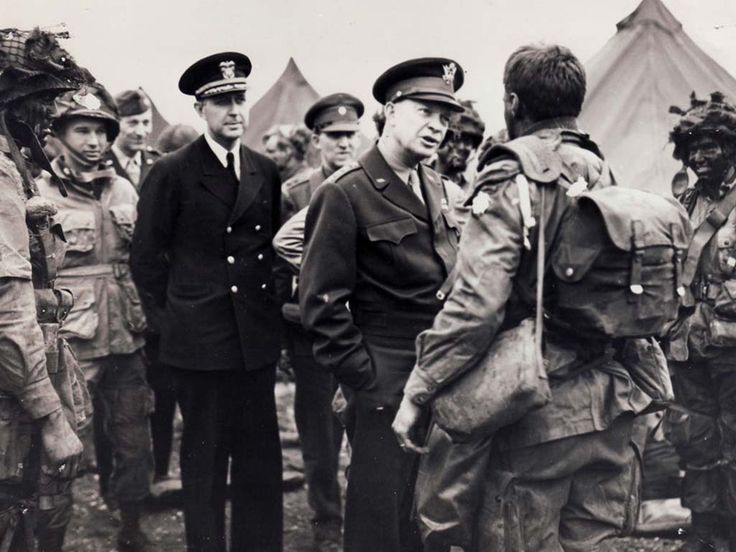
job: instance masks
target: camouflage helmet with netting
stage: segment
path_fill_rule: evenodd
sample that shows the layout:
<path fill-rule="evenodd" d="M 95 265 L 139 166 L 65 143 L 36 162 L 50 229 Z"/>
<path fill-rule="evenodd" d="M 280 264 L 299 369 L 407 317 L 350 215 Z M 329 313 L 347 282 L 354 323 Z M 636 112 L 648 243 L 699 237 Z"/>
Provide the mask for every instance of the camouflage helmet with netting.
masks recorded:
<path fill-rule="evenodd" d="M 94 82 L 92 75 L 85 69 L 78 66 L 70 54 L 59 45 L 57 37 L 67 37 L 65 33 L 57 34 L 36 29 L 28 31 L 8 28 L 0 30 L 0 109 L 15 101 L 38 93 L 57 93 L 77 88 L 82 85 Z"/>
<path fill-rule="evenodd" d="M 720 142 L 736 143 L 736 106 L 729 102 L 721 92 L 716 91 L 711 93 L 708 100 L 698 98 L 693 91 L 690 97 L 691 105 L 686 111 L 674 106 L 670 107 L 670 112 L 683 116 L 670 133 L 670 140 L 674 145 L 673 158 L 686 163 L 688 154 L 688 146 L 694 139 L 709 135 Z"/>

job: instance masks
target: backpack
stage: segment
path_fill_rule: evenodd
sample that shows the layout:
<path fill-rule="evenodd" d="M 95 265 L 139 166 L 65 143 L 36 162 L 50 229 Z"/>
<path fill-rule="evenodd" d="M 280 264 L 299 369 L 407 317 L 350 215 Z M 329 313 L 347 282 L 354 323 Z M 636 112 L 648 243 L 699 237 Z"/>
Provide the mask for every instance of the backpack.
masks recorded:
<path fill-rule="evenodd" d="M 556 146 L 561 140 L 542 139 L 536 136 L 526 136 L 493 148 L 493 156 L 511 154 L 521 165 L 522 177 L 545 183 L 555 183 L 565 188 L 570 199 L 550 248 L 547 267 L 551 270 L 551 299 L 544 302 L 552 323 L 580 336 L 614 338 L 662 336 L 677 316 L 681 300 L 689 283 L 683 281 L 683 262 L 692 234 L 688 213 L 675 199 L 633 188 L 614 186 L 589 191 L 583 179 L 570 186 L 562 175 L 564 167 Z M 584 148 L 590 142 L 584 135 L 574 133 L 584 138 L 577 143 Z M 587 148 L 600 156 L 597 146 Z"/>

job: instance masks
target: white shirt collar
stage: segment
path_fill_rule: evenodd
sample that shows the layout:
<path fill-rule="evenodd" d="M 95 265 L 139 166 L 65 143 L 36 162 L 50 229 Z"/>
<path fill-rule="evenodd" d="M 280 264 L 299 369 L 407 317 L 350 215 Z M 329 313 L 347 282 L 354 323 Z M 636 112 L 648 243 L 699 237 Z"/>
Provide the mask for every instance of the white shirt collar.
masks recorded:
<path fill-rule="evenodd" d="M 227 152 L 232 151 L 234 155 L 234 167 L 236 176 L 240 179 L 240 139 L 238 139 L 231 150 L 227 150 L 213 139 L 209 134 L 209 132 L 205 132 L 204 135 L 206 141 L 210 148 L 222 165 L 223 167 L 227 167 Z"/>

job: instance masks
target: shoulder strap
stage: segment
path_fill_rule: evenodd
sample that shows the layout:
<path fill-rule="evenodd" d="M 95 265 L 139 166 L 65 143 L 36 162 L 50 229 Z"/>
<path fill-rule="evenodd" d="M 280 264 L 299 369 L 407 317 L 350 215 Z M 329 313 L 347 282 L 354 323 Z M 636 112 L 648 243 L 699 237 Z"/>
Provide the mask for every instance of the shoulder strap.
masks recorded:
<path fill-rule="evenodd" d="M 535 353 L 537 357 L 538 366 L 544 366 L 543 361 L 542 345 L 543 331 L 543 292 L 545 269 L 545 206 L 546 186 L 540 186 L 540 211 L 538 228 L 537 253 L 537 272 L 536 295 L 535 328 Z"/>
<path fill-rule="evenodd" d="M 690 244 L 684 264 L 682 280 L 686 285 L 690 285 L 695 275 L 701 256 L 706 245 L 715 233 L 724 225 L 730 214 L 736 206 L 736 184 L 734 184 L 727 194 L 721 199 L 699 227 L 698 227 Z"/>

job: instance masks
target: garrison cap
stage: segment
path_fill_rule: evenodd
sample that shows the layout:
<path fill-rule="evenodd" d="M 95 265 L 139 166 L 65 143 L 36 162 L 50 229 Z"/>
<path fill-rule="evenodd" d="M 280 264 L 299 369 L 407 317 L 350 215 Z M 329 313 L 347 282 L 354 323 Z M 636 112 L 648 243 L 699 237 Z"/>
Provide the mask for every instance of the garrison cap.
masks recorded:
<path fill-rule="evenodd" d="M 359 120 L 364 111 L 364 105 L 358 98 L 346 93 L 336 93 L 321 98 L 308 109 L 304 119 L 305 125 L 314 132 L 350 132 L 359 130 Z"/>
<path fill-rule="evenodd" d="M 227 93 L 245 91 L 247 87 L 246 78 L 250 73 L 252 67 L 250 59 L 245 55 L 237 52 L 221 52 L 201 59 L 185 70 L 180 79 L 178 85 L 181 92 L 188 95 L 192 95 L 199 99 Z"/>
<path fill-rule="evenodd" d="M 373 96 L 382 104 L 407 98 L 411 99 L 437 102 L 445 104 L 455 111 L 462 112 L 464 108 L 455 97 L 455 93 L 462 85 L 464 81 L 464 73 L 462 67 L 455 61 L 445 58 L 419 58 L 406 61 L 390 68 L 378 77 L 373 87 Z"/>
<path fill-rule="evenodd" d="M 120 117 L 124 117 L 142 114 L 152 109 L 151 102 L 144 92 L 140 88 L 136 90 L 127 90 L 122 92 L 115 96 L 115 102 L 117 106 Z"/>

